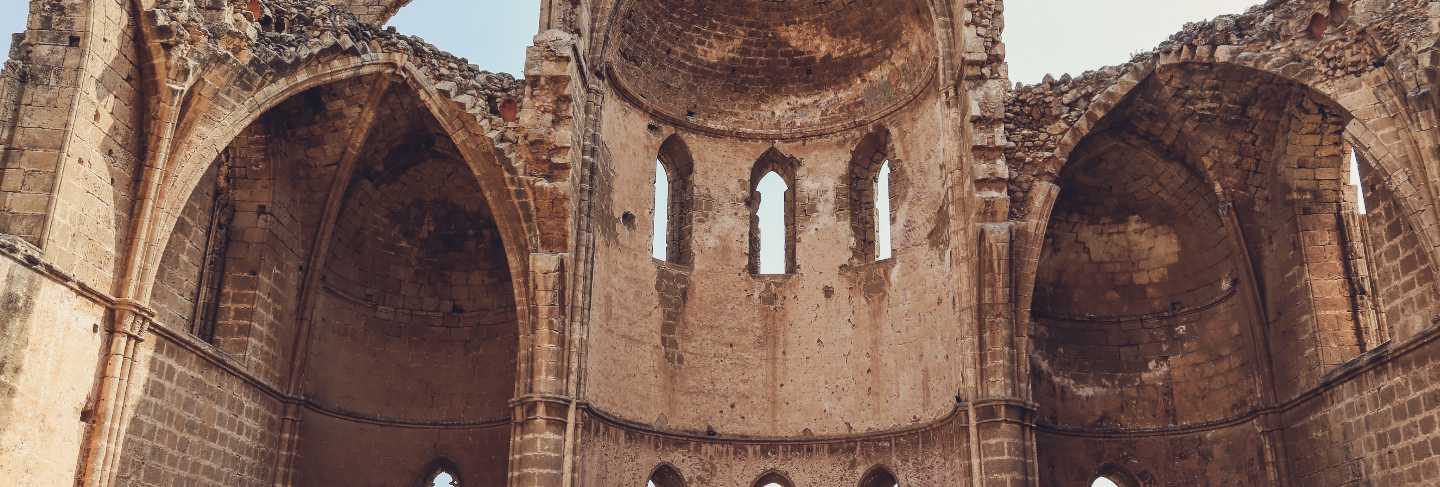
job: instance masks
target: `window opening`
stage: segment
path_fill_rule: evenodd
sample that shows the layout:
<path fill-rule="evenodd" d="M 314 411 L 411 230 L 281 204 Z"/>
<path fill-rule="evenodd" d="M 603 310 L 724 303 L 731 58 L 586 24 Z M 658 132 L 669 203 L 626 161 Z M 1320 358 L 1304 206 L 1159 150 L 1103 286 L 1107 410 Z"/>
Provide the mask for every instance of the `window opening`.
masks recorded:
<path fill-rule="evenodd" d="M 899 483 L 895 476 L 885 469 L 877 467 L 865 476 L 859 487 L 898 487 Z"/>
<path fill-rule="evenodd" d="M 685 483 L 683 479 L 677 471 L 668 465 L 662 465 L 656 469 L 647 482 L 646 487 L 684 487 Z"/>
<path fill-rule="evenodd" d="M 1110 479 L 1106 477 L 1099 477 L 1092 482 L 1091 487 L 1120 487 L 1120 485 Z"/>
<path fill-rule="evenodd" d="M 880 261 L 892 258 L 891 224 L 890 191 L 890 179 L 891 169 L 888 159 L 882 165 L 875 182 L 875 200 L 874 205 L 876 226 L 876 260 Z"/>
<path fill-rule="evenodd" d="M 1361 178 L 1360 165 L 1357 152 L 1351 148 L 1349 160 L 1349 177 L 1351 182 L 1352 188 L 1355 193 L 1355 205 L 1357 213 L 1363 215 L 1367 214 L 1367 206 L 1363 189 L 1363 182 Z"/>
<path fill-rule="evenodd" d="M 756 188 L 760 195 L 760 203 L 757 210 L 759 235 L 759 273 L 765 275 L 779 275 L 787 273 L 785 195 L 789 189 L 783 177 L 771 170 L 760 181 Z"/>
<path fill-rule="evenodd" d="M 668 249 L 670 225 L 669 176 L 662 162 L 657 159 L 655 165 L 654 197 L 653 201 L 654 215 L 652 235 L 652 257 L 659 260 L 668 260 Z"/>
<path fill-rule="evenodd" d="M 792 485 L 790 481 L 778 472 L 772 472 L 761 477 L 754 485 L 761 487 L 791 487 Z"/>
<path fill-rule="evenodd" d="M 459 483 L 457 478 L 449 472 L 444 470 L 440 470 L 433 475 L 429 484 L 428 487 L 458 487 Z"/>

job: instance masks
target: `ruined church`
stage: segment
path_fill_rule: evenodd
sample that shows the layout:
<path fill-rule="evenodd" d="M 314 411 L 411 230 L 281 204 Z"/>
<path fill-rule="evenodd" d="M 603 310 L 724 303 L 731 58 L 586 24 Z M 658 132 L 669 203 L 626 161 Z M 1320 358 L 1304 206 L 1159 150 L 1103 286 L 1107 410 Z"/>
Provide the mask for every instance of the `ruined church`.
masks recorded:
<path fill-rule="evenodd" d="M 1008 79 L 1003 0 L 544 0 L 521 75 L 494 74 L 384 24 L 411 0 L 10 0 L 29 4 L 0 77 L 0 487 L 1153 487 L 1440 487 L 1440 0 L 1275 0 L 1184 28 L 1157 46 L 1138 46 L 1130 62 L 1021 85 Z"/>

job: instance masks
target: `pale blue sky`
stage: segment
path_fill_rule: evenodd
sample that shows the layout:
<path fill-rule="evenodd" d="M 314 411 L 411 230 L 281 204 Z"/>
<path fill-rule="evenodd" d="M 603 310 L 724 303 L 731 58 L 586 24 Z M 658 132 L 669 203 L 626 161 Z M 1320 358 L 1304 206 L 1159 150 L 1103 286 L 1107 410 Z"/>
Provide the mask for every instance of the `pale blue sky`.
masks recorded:
<path fill-rule="evenodd" d="M 11 38 L 11 34 L 23 31 L 25 27 L 25 22 L 28 15 L 28 0 L 0 0 L 0 56 L 8 56 Z"/>
<path fill-rule="evenodd" d="M 415 0 L 403 9 L 390 23 L 403 33 L 419 36 L 445 50 L 462 57 L 486 70 L 509 73 L 519 77 L 523 69 L 524 52 L 538 30 L 539 0 Z M 0 53 L 8 53 L 11 33 L 22 32 L 28 11 L 28 0 L 0 0 Z"/>
<path fill-rule="evenodd" d="M 1186 22 L 1208 19 L 1222 14 L 1242 12 L 1261 0 L 1010 0 L 1006 2 L 1006 39 L 1013 82 L 1037 83 L 1045 74 L 1080 73 L 1088 69 L 1126 62 L 1132 53 L 1150 49 L 1176 31 Z M 417 35 L 488 70 L 521 74 L 525 47 L 529 45 L 538 28 L 539 0 L 416 0 L 400 12 L 392 24 L 405 33 Z M 8 52 L 10 33 L 22 31 L 28 0 L 0 0 L 0 52 Z"/>
<path fill-rule="evenodd" d="M 1220 15 L 1241 13 L 1264 0 L 1005 0 L 1005 38 L 1011 81 L 1032 84 L 1041 81 L 1046 73 L 1052 73 L 1057 79 L 1063 74 L 1079 75 L 1087 70 L 1127 62 L 1133 53 L 1148 51 L 1181 29 L 1185 23 L 1210 19 Z"/>
<path fill-rule="evenodd" d="M 530 45 L 538 29 L 540 0 L 416 0 L 402 9 L 390 23 L 403 33 L 420 36 L 443 50 L 465 58 L 485 70 L 510 73 L 520 78 L 523 70 L 525 48 Z"/>

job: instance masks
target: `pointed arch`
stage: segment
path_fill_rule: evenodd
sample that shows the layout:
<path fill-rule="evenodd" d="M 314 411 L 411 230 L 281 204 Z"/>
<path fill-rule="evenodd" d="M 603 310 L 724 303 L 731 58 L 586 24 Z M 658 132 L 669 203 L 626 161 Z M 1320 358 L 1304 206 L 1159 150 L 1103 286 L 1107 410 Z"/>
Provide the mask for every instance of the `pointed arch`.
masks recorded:
<path fill-rule="evenodd" d="M 367 75 L 380 74 L 400 81 L 395 84 L 413 90 L 454 140 L 464 159 L 479 180 L 482 193 L 495 215 L 513 274 L 516 295 L 523 296 L 530 250 L 538 245 L 538 229 L 529 194 L 503 152 L 487 137 L 470 135 L 487 133 L 481 126 L 485 122 L 472 115 L 450 113 L 460 108 L 449 101 L 447 94 L 436 91 L 436 82 L 420 67 L 413 65 L 406 54 L 380 53 L 364 57 L 358 56 L 301 63 L 252 89 L 240 92 L 244 88 L 202 82 L 188 90 L 190 98 L 226 98 L 244 101 L 237 106 L 225 107 L 210 103 L 191 103 L 173 122 L 176 127 L 170 150 L 160 151 L 167 160 L 159 165 L 167 168 L 152 201 L 156 221 L 134 236 L 140 241 L 132 245 L 140 255 L 133 255 L 132 284 L 134 295 L 148 299 L 154 283 L 165 239 L 178 221 L 180 211 L 212 162 L 239 133 L 266 112 L 285 101 L 313 88 Z M 217 68 L 222 79 L 226 68 Z"/>
<path fill-rule="evenodd" d="M 462 481 L 460 471 L 456 463 L 444 457 L 439 457 L 431 462 L 424 471 L 419 483 L 419 487 L 462 487 L 466 485 Z M 448 484 L 444 483 L 440 483 L 444 477 L 448 477 Z"/>
<path fill-rule="evenodd" d="M 751 212 L 749 266 L 752 275 L 787 275 L 796 273 L 798 269 L 796 252 L 798 232 L 796 222 L 797 198 L 797 176 L 800 163 L 798 159 L 786 155 L 774 146 L 761 155 L 752 168 L 750 182 L 750 195 L 747 205 Z M 762 243 L 762 204 L 766 202 L 760 187 L 767 179 L 777 177 L 784 183 L 783 201 L 778 202 L 781 212 L 780 219 L 783 226 L 783 247 L 775 249 L 770 249 Z M 783 269 L 762 269 L 762 251 L 781 251 L 783 249 Z"/>
<path fill-rule="evenodd" d="M 859 487 L 896 487 L 900 484 L 898 478 L 885 466 L 878 465 L 871 468 L 862 478 Z"/>
<path fill-rule="evenodd" d="M 761 475 L 757 479 L 752 485 L 754 487 L 795 487 L 794 483 L 781 471 L 772 469 Z"/>
<path fill-rule="evenodd" d="M 1110 464 L 1106 464 L 1099 469 L 1092 478 L 1092 487 L 1099 487 L 1096 483 L 1103 479 L 1111 483 L 1117 487 L 1142 487 L 1142 485 L 1135 476 L 1123 468 Z"/>
<path fill-rule="evenodd" d="M 889 231 L 889 225 L 895 214 L 899 193 L 895 191 L 901 178 L 899 161 L 894 156 L 890 131 L 884 127 L 880 127 L 863 137 L 852 153 L 847 172 L 848 209 L 852 239 L 852 262 L 857 263 L 871 262 L 888 258 L 892 238 Z M 886 200 L 877 199 L 883 196 Z"/>
<path fill-rule="evenodd" d="M 685 479 L 673 465 L 667 463 L 663 463 L 654 468 L 648 479 L 648 485 L 645 487 L 686 487 Z"/>
<path fill-rule="evenodd" d="M 656 220 L 655 241 L 664 241 L 664 261 L 687 266 L 692 264 L 693 254 L 691 247 L 694 162 L 688 146 L 679 135 L 675 134 L 666 139 L 662 144 L 657 155 L 657 166 L 664 171 L 657 170 L 656 178 L 664 177 L 666 184 L 664 188 L 665 221 Z M 661 189 L 658 178 L 656 182 L 657 192 Z M 654 209 L 657 216 L 661 214 L 661 208 Z M 657 195 L 657 202 L 663 195 Z"/>

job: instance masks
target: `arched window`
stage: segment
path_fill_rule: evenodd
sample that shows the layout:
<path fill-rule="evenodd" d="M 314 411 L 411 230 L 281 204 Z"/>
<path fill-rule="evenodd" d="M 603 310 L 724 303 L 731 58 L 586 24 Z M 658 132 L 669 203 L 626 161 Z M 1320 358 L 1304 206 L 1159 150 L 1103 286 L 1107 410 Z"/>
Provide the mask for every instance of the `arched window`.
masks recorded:
<path fill-rule="evenodd" d="M 860 483 L 860 487 L 898 487 L 899 483 L 896 477 L 888 470 L 882 467 L 876 467 L 866 474 Z"/>
<path fill-rule="evenodd" d="M 876 260 L 884 260 L 892 258 L 890 181 L 891 169 L 888 159 L 882 165 L 875 182 L 875 187 L 876 253 Z"/>
<path fill-rule="evenodd" d="M 754 487 L 793 487 L 793 483 L 781 473 L 773 471 L 762 476 L 754 483 Z"/>
<path fill-rule="evenodd" d="M 682 265 L 690 265 L 692 255 L 690 246 L 692 185 L 693 162 L 687 147 L 678 136 L 671 136 L 662 145 L 656 160 L 654 187 L 654 212 L 652 240 L 652 258 Z"/>
<path fill-rule="evenodd" d="M 1360 167 L 1361 165 L 1357 151 L 1352 148 L 1349 152 L 1348 166 L 1351 189 L 1354 193 L 1354 206 L 1357 213 L 1364 216 L 1368 212 L 1366 203 L 1363 180 L 1361 174 Z"/>
<path fill-rule="evenodd" d="M 652 257 L 658 260 L 668 260 L 668 249 L 669 239 L 667 233 L 669 226 L 669 176 L 663 164 L 657 159 L 655 165 L 654 199 L 653 208 Z"/>
<path fill-rule="evenodd" d="M 684 487 L 685 483 L 683 478 L 676 469 L 669 465 L 661 465 L 652 473 L 647 483 L 646 487 Z"/>
<path fill-rule="evenodd" d="M 848 197 L 844 202 L 847 206 L 853 239 L 852 263 L 862 263 L 886 260 L 892 257 L 892 238 L 891 231 L 894 196 L 893 186 L 895 163 L 887 155 L 890 143 L 890 133 L 882 128 L 865 136 L 853 151 L 848 171 Z"/>
<path fill-rule="evenodd" d="M 757 275 L 784 275 L 796 272 L 796 192 L 795 179 L 798 162 L 773 148 L 762 155 L 752 171 L 750 207 L 752 211 L 750 245 L 750 271 Z"/>
<path fill-rule="evenodd" d="M 1091 483 L 1089 487 L 1140 487 L 1139 482 L 1131 475 L 1118 467 L 1110 466 L 1105 466 Z"/>
<path fill-rule="evenodd" d="M 462 484 L 458 469 L 452 461 L 444 458 L 440 458 L 433 461 L 426 470 L 427 474 L 421 479 L 420 487 L 460 487 Z"/>
<path fill-rule="evenodd" d="M 433 473 L 424 487 L 460 487 L 458 476 L 443 468 Z"/>
<path fill-rule="evenodd" d="M 785 243 L 785 196 L 789 189 L 784 179 L 772 171 L 763 176 L 756 188 L 760 199 L 757 211 L 759 238 L 759 274 L 773 275 L 786 274 L 787 249 Z"/>

